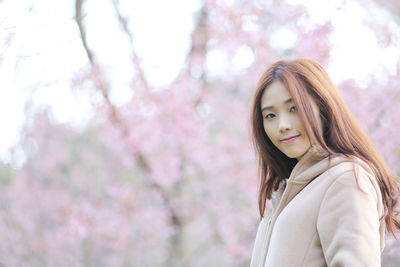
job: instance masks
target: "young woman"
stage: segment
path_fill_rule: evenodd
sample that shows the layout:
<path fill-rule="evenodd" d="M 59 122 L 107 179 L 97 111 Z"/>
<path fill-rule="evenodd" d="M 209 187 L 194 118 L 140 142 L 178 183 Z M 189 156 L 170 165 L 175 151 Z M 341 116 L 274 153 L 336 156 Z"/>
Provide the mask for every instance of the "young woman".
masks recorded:
<path fill-rule="evenodd" d="M 399 191 L 399 183 L 389 170 L 345 104 L 340 94 L 321 65 L 309 59 L 300 59 L 291 61 L 278 61 L 268 68 L 260 78 L 253 98 L 252 117 L 253 142 L 259 157 L 260 185 L 258 199 L 261 218 L 252 254 L 251 266 L 270 267 L 290 267 L 347 266 L 352 267 L 381 266 L 380 255 L 385 245 L 385 230 L 393 234 L 400 229 L 400 221 L 395 210 Z"/>

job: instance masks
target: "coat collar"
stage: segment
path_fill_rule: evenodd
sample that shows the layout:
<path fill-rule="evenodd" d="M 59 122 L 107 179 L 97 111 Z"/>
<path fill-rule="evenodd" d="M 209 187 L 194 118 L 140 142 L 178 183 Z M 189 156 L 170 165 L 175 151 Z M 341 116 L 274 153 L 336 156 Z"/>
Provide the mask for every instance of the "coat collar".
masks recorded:
<path fill-rule="evenodd" d="M 321 164 L 321 160 L 327 157 L 328 153 L 319 146 L 315 145 L 312 145 L 295 166 L 291 173 L 289 178 L 286 178 L 284 182 L 282 182 L 277 190 L 273 192 L 271 197 L 273 209 L 276 210 L 281 199 L 284 191 L 288 183 L 290 183 L 291 187 L 295 186 L 296 190 L 292 192 L 291 196 L 289 201 L 299 192 L 314 178 L 323 172 L 327 168 L 322 168 L 325 163 Z M 323 165 L 321 166 L 313 166 L 316 164 Z"/>
<path fill-rule="evenodd" d="M 312 145 L 303 157 L 299 161 L 295 166 L 287 180 L 287 184 L 284 185 L 284 190 L 286 186 L 287 187 L 285 191 L 280 194 L 280 198 L 284 198 L 280 201 L 278 201 L 281 207 L 279 210 L 281 210 L 308 184 L 314 179 L 331 167 L 332 167 L 332 162 L 327 151 L 323 150 L 320 146 Z M 280 191 L 278 189 L 277 193 Z"/>
<path fill-rule="evenodd" d="M 319 146 L 313 144 L 306 153 L 295 166 L 292 171 L 289 178 L 290 182 L 298 184 L 308 183 L 310 179 L 315 177 L 322 173 L 327 169 L 328 165 L 326 160 L 322 160 L 328 156 L 328 153 Z"/>

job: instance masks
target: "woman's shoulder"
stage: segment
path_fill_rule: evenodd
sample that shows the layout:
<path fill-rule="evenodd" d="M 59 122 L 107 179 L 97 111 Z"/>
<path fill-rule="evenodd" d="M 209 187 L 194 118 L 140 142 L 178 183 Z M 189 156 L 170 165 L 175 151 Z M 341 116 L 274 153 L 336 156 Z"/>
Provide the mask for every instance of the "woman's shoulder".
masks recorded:
<path fill-rule="evenodd" d="M 330 180 L 330 184 L 337 188 L 344 187 L 352 187 L 367 193 L 373 195 L 376 200 L 381 198 L 381 193 L 380 188 L 375 175 L 370 166 L 366 162 L 359 158 L 355 157 L 336 156 L 332 158 L 332 161 L 340 160 L 341 162 L 326 171 L 327 176 Z"/>
<path fill-rule="evenodd" d="M 325 171 L 331 173 L 336 176 L 352 172 L 356 171 L 355 172 L 356 177 L 359 171 L 360 172 L 364 175 L 365 174 L 369 176 L 374 176 L 374 174 L 371 168 L 366 162 L 361 159 L 357 157 L 352 156 L 348 157 L 343 155 L 338 155 L 340 156 L 331 156 L 329 164 L 332 166 Z"/>
<path fill-rule="evenodd" d="M 369 189 L 366 191 L 373 191 L 376 195 L 380 196 L 381 194 L 379 186 L 374 173 L 370 167 L 366 162 L 361 159 L 357 157 L 347 157 L 343 155 L 335 156 L 330 159 L 332 167 L 327 169 L 324 174 L 325 177 L 324 180 L 328 178 L 329 184 L 338 184 L 335 186 L 349 186 L 356 187 L 364 191 L 364 189 Z"/>

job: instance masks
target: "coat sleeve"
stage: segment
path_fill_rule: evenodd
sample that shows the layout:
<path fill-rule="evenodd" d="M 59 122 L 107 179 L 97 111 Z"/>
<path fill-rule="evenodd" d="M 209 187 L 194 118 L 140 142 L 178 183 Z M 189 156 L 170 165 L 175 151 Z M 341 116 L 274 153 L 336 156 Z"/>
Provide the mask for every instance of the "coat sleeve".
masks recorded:
<path fill-rule="evenodd" d="M 381 196 L 378 185 L 372 182 L 373 177 L 368 176 L 365 172 L 358 172 L 358 183 L 362 191 L 357 187 L 357 183 L 353 171 L 348 171 L 339 176 L 329 187 L 322 201 L 317 221 L 317 229 L 327 265 L 337 267 L 376 267 L 381 266 L 380 251 L 381 238 L 380 235 L 380 212 L 377 208 L 382 206 L 381 201 Z"/>

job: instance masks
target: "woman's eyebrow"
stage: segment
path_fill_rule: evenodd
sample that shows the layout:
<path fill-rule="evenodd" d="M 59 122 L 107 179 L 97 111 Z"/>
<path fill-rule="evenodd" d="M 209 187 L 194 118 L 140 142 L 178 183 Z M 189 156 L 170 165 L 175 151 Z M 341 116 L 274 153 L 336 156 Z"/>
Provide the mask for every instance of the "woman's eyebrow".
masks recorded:
<path fill-rule="evenodd" d="M 262 112 L 265 110 L 271 109 L 274 107 L 272 106 L 266 106 L 262 108 L 261 111 Z M 291 98 L 290 98 L 286 100 L 285 99 L 284 104 L 285 104 L 290 102 L 294 100 Z"/>

